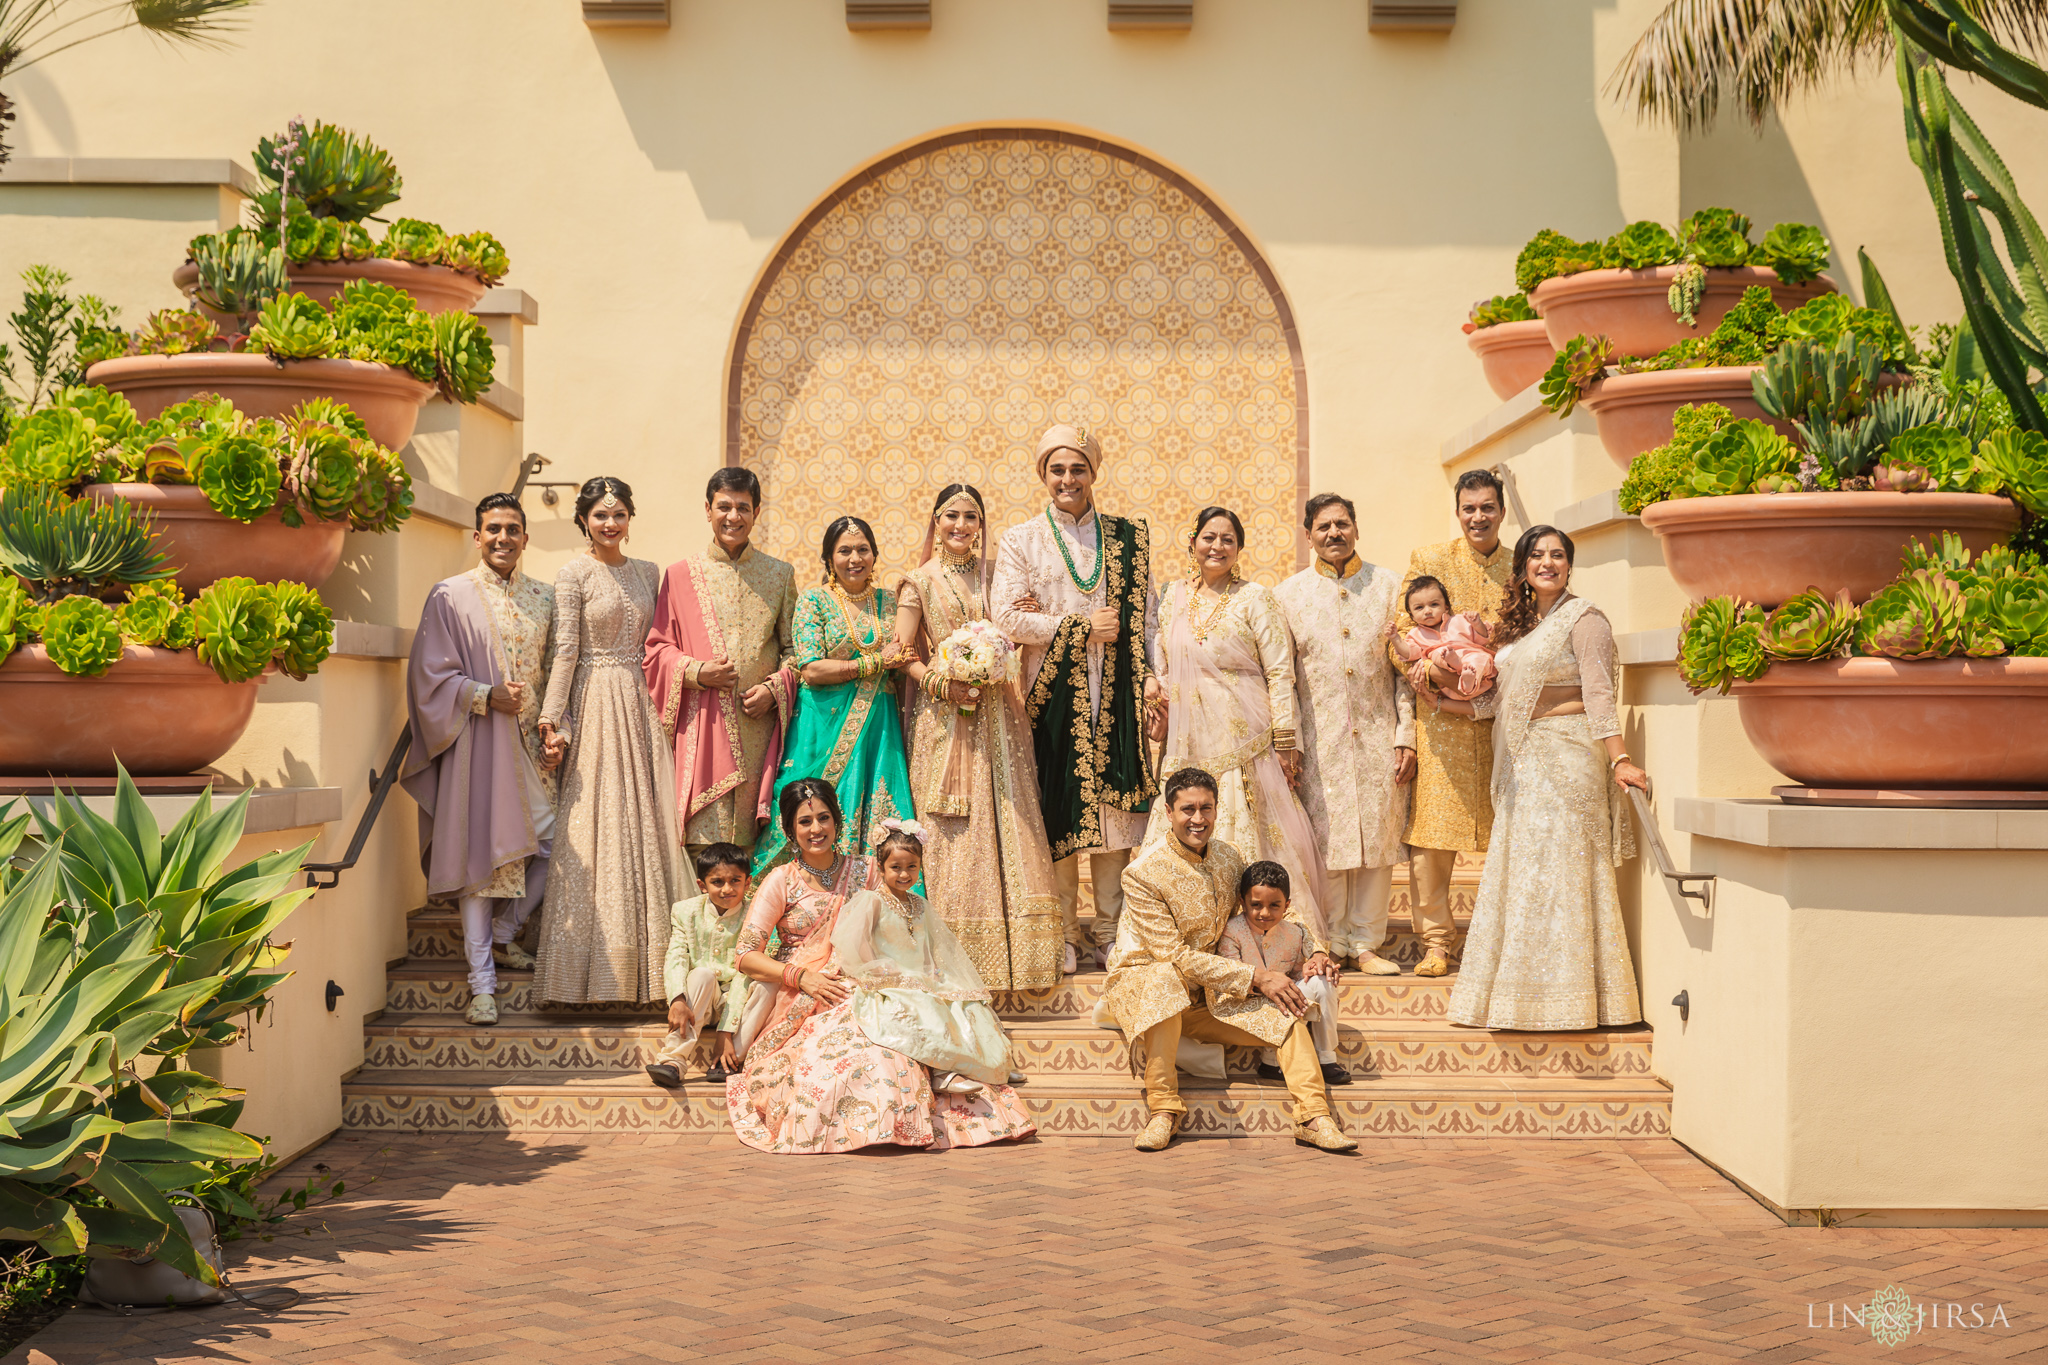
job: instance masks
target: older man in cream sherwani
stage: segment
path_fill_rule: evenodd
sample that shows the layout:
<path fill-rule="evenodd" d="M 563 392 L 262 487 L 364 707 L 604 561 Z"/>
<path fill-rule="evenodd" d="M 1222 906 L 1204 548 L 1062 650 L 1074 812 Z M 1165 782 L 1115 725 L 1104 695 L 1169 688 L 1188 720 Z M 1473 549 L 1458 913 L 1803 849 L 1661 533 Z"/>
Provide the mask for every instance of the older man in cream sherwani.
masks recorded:
<path fill-rule="evenodd" d="M 1067 941 L 1065 971 L 1075 972 L 1084 940 L 1077 916 L 1080 854 L 1090 854 L 1096 914 L 1092 944 L 1106 957 L 1123 907 L 1122 874 L 1132 850 L 1142 842 L 1157 785 L 1144 735 L 1144 708 L 1159 692 L 1148 663 L 1158 621 L 1146 522 L 1099 513 L 1092 495 L 1103 457 L 1099 440 L 1082 428 L 1056 424 L 1037 443 L 1037 468 L 1051 498 L 1043 513 L 1003 534 L 990 597 L 996 626 L 1019 644 L 1041 794 Z"/>

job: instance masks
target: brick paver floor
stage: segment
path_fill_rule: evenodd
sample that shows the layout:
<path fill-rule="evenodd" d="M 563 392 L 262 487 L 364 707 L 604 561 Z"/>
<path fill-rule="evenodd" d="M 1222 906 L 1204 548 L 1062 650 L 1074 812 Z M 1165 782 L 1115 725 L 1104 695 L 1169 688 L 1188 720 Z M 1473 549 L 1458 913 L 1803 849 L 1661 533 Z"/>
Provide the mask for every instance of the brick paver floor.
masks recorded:
<path fill-rule="evenodd" d="M 322 1208 L 311 1234 L 230 1250 L 234 1278 L 244 1289 L 295 1285 L 305 1300 L 273 1316 L 238 1307 L 127 1317 L 76 1309 L 4 1364 L 213 1361 L 391 1362 L 894 1361 L 1249 1361 L 1842 1362 L 2048 1358 L 2048 1231 L 1786 1228 L 1676 1145 L 1378 1141 L 1346 1160 L 1271 1141 L 1187 1142 L 1160 1156 L 1139 1156 L 1121 1142 L 1068 1140 L 938 1154 L 899 1152 L 811 1158 L 757 1156 L 729 1138 L 627 1138 L 554 1144 L 484 1138 L 339 1138 L 314 1154 L 357 1181 L 344 1201 Z M 1842 1315 L 1891 1283 L 1936 1308 L 1937 1324 L 1891 1349 Z M 2006 1326 L 1967 1327 L 1975 1303 L 1988 1323 L 2001 1306 Z"/>

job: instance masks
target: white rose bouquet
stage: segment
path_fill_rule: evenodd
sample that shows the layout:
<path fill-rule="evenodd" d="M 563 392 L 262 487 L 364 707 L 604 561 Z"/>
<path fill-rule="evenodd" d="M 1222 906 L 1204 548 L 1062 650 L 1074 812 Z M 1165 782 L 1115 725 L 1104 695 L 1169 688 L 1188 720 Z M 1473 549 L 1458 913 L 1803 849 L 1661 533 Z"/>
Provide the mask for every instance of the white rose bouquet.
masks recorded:
<path fill-rule="evenodd" d="M 983 620 L 968 623 L 939 643 L 933 654 L 931 669 L 927 673 L 927 684 L 934 696 L 942 696 L 945 682 L 967 683 L 975 692 L 969 702 L 960 707 L 961 715 L 972 715 L 977 710 L 980 689 L 1014 680 L 1018 676 L 1021 662 L 1015 644 L 990 622 Z"/>

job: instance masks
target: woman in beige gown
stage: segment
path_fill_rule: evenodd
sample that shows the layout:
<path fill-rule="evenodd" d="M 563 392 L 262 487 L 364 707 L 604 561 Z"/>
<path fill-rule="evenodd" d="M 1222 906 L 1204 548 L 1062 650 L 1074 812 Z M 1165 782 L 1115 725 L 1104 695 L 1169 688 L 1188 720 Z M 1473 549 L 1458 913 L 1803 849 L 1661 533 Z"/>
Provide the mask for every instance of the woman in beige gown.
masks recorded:
<path fill-rule="evenodd" d="M 582 485 L 574 517 L 591 547 L 560 570 L 555 583 L 555 654 L 539 725 L 550 751 L 564 756 L 536 977 L 536 997 L 547 1002 L 658 1001 L 664 998 L 663 971 L 677 881 L 672 758 L 643 680 L 641 661 L 660 576 L 654 563 L 625 557 L 623 546 L 633 512 L 629 487 L 617 480 L 599 476 Z"/>
<path fill-rule="evenodd" d="M 931 661 L 938 644 L 970 621 L 988 621 L 991 568 L 983 552 L 986 516 L 977 490 L 956 483 L 940 491 L 928 529 L 922 561 L 903 581 L 897 593 L 896 637 L 918 655 L 908 669 L 914 690 L 907 705 L 911 788 L 917 811 L 930 833 L 925 852 L 925 886 L 930 900 L 991 991 L 1047 989 L 1059 984 L 1064 946 L 1058 899 L 1041 811 L 1030 727 L 1020 690 L 1014 682 L 982 686 L 949 677 Z"/>

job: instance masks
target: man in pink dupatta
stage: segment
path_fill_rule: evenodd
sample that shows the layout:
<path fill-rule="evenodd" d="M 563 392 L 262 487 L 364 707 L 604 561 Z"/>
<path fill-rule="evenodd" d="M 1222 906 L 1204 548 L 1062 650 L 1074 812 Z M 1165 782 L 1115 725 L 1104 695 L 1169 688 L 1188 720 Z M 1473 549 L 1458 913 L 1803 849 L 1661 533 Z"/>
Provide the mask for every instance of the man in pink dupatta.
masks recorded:
<path fill-rule="evenodd" d="M 766 819 L 796 689 L 791 661 L 796 587 L 793 566 L 754 549 L 748 541 L 760 508 L 760 483 L 750 470 L 731 466 L 715 472 L 707 487 L 706 513 L 713 541 L 702 554 L 684 558 L 666 569 L 644 653 L 644 674 L 664 729 L 674 746 L 676 822 L 683 847 L 691 852 L 721 841 L 752 849 L 761 820 Z"/>
<path fill-rule="evenodd" d="M 435 584 L 428 595 L 408 660 L 406 690 L 412 737 L 400 781 L 419 806 L 419 842 L 428 895 L 458 900 L 472 997 L 467 1021 L 481 1025 L 496 1024 L 497 964 L 526 969 L 535 961 L 511 940 L 542 899 L 553 828 L 554 768 L 539 739 L 538 718 L 547 678 L 552 631 L 553 589 L 517 569 L 528 539 L 524 513 L 512 495 L 497 492 L 478 502 L 476 539 L 482 561 L 468 572 Z"/>

